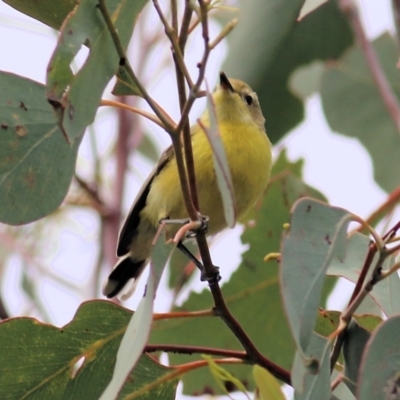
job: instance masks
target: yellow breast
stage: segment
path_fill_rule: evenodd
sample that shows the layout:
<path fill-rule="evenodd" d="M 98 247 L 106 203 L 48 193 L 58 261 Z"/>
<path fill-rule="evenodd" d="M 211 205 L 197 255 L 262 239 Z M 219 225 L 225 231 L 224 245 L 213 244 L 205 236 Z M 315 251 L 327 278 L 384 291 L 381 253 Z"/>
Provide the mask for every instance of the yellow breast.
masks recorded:
<path fill-rule="evenodd" d="M 255 203 L 264 191 L 270 176 L 271 162 L 271 145 L 266 134 L 253 124 L 244 123 L 240 124 L 225 122 L 220 124 L 220 131 L 230 167 L 233 184 L 237 219 L 242 217 Z M 209 217 L 209 233 L 213 234 L 226 227 L 222 203 L 216 179 L 213 163 L 212 151 L 207 138 L 202 130 L 196 128 L 192 138 L 193 149 L 195 164 L 196 179 L 201 213 Z M 182 197 L 175 159 L 172 159 L 154 180 L 148 198 L 147 205 L 143 212 L 156 226 L 160 219 L 168 217 L 172 219 L 185 218 L 187 214 Z M 171 227 L 171 235 L 176 231 L 175 227 Z"/>

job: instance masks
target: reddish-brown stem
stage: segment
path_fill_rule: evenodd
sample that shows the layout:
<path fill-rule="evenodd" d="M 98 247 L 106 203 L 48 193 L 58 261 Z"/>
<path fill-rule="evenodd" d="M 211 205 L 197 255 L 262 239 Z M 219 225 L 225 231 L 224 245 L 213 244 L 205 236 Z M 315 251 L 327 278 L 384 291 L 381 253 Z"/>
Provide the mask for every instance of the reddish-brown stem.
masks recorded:
<path fill-rule="evenodd" d="M 377 247 L 375 243 L 372 242 L 369 246 L 368 252 L 365 261 L 349 302 L 348 307 L 353 303 L 359 294 L 363 289 L 366 277 L 370 268 L 377 251 Z M 346 332 L 346 328 L 340 332 L 335 341 L 332 351 L 330 361 L 331 370 L 333 370 L 335 366 L 337 360 L 339 356 Z M 400 228 L 400 220 L 382 237 L 383 240 L 387 240 L 393 237 Z M 372 282 L 371 287 L 376 283 Z M 385 252 L 387 256 L 390 252 Z"/>
<path fill-rule="evenodd" d="M 210 288 L 214 300 L 215 306 L 214 310 L 216 315 L 220 317 L 240 342 L 247 354 L 249 363 L 252 364 L 259 364 L 269 371 L 272 375 L 290 385 L 291 380 L 290 373 L 261 354 L 251 340 L 247 335 L 237 320 L 236 320 L 227 307 L 225 302 L 218 282 L 214 282 L 210 284 Z"/>
<path fill-rule="evenodd" d="M 400 186 L 390 193 L 385 202 L 380 205 L 365 221 L 370 225 L 376 225 L 377 222 L 382 219 L 383 216 L 388 214 L 397 204 L 400 200 Z M 356 230 L 359 231 L 363 231 L 363 226 L 359 226 L 361 227 Z"/>
<path fill-rule="evenodd" d="M 241 360 L 245 363 L 253 365 L 256 364 L 261 366 L 269 371 L 277 378 L 290 385 L 291 381 L 289 372 L 274 364 L 263 356 L 252 359 L 247 352 L 214 348 L 198 346 L 174 345 L 155 344 L 151 345 L 146 345 L 144 352 L 149 353 L 158 351 L 162 351 L 171 353 L 188 354 L 188 355 L 195 354 L 205 354 Z"/>
<path fill-rule="evenodd" d="M 205 316 L 211 317 L 215 316 L 215 315 L 214 311 L 210 309 L 210 310 L 195 311 L 187 312 L 182 312 L 184 311 L 179 312 L 159 313 L 155 313 L 153 316 L 153 321 L 160 320 L 169 319 L 186 318 L 203 317 L 207 317 Z"/>
<path fill-rule="evenodd" d="M 103 201 L 100 196 L 96 187 L 83 180 L 76 172 L 74 178 L 78 184 L 84 192 L 88 195 L 90 204 L 93 208 L 97 210 L 102 217 L 107 217 L 114 214 L 115 210 L 107 206 Z"/>
<path fill-rule="evenodd" d="M 357 41 L 362 51 L 376 87 L 400 136 L 400 108 L 398 100 L 389 84 L 380 64 L 380 63 L 371 43 L 368 39 L 366 35 L 356 6 L 354 0 L 339 0 L 340 7 L 349 20 L 351 24 Z"/>
<path fill-rule="evenodd" d="M 398 48 L 400 51 L 400 0 L 392 0 L 392 5 L 394 21 L 396 29 L 396 35 Z"/>
<path fill-rule="evenodd" d="M 221 349 L 202 346 L 173 345 L 165 344 L 152 344 L 150 345 L 146 345 L 144 352 L 148 353 L 160 351 L 171 353 L 188 354 L 188 355 L 197 354 L 206 354 L 215 356 L 237 358 L 243 360 L 247 360 L 247 353 L 243 351 L 238 351 Z"/>
<path fill-rule="evenodd" d="M 119 126 L 115 152 L 116 162 L 116 168 L 114 181 L 112 205 L 113 209 L 117 211 L 108 217 L 102 219 L 103 245 L 105 259 L 109 265 L 113 265 L 116 260 L 115 250 L 117 246 L 122 202 L 124 189 L 125 174 L 128 169 L 129 141 L 130 128 L 132 124 L 132 114 L 125 110 L 118 108 Z M 120 102 L 124 103 L 128 100 L 122 97 Z"/>
<path fill-rule="evenodd" d="M 180 31 L 179 35 L 179 39 L 178 43 L 179 47 L 183 50 L 185 47 L 189 33 L 190 22 L 192 17 L 193 11 L 189 0 L 185 0 L 185 8 L 183 17 Z"/>

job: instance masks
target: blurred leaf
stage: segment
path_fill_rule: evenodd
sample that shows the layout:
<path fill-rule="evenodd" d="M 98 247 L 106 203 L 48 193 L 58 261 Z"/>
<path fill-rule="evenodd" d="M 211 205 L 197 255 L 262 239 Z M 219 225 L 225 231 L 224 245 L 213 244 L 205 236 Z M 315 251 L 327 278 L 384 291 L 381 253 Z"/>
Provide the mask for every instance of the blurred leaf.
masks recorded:
<path fill-rule="evenodd" d="M 160 154 L 158 149 L 153 140 L 151 139 L 149 134 L 144 134 L 140 141 L 140 143 L 137 149 L 139 153 L 143 155 L 151 161 L 155 163 L 159 160 Z"/>
<path fill-rule="evenodd" d="M 265 369 L 257 365 L 253 365 L 253 376 L 256 388 L 256 393 L 255 400 L 285 400 L 285 397 L 282 392 L 280 385 L 276 379 Z"/>
<path fill-rule="evenodd" d="M 227 157 L 219 129 L 217 118 L 215 105 L 212 96 L 208 90 L 207 93 L 207 107 L 209 118 L 209 126 L 204 126 L 199 119 L 199 125 L 206 135 L 212 149 L 213 163 L 219 191 L 221 195 L 225 220 L 227 224 L 227 227 L 233 228 L 236 221 L 236 211 L 232 177 Z"/>
<path fill-rule="evenodd" d="M 356 394 L 356 390 L 360 365 L 362 359 L 365 346 L 370 337 L 370 332 L 362 327 L 354 320 L 352 320 L 347 329 L 345 339 L 343 345 L 343 352 L 345 363 L 345 383 L 354 395 Z"/>
<path fill-rule="evenodd" d="M 134 95 L 141 96 L 141 93 L 135 83 L 127 72 L 125 68 L 119 66 L 117 74 L 117 81 L 111 93 L 115 96 L 121 96 Z"/>
<path fill-rule="evenodd" d="M 0 72 L 0 92 L 3 94 L 0 99 L 0 133 L 0 196 L 2 200 L 0 210 L 0 221 L 9 224 L 16 225 L 28 223 L 48 215 L 58 207 L 66 195 L 74 172 L 77 153 L 80 141 L 75 141 L 71 146 L 67 143 L 58 127 L 51 107 L 46 100 L 45 87 L 38 83 L 10 73 Z"/>
<path fill-rule="evenodd" d="M 326 71 L 322 79 L 321 93 L 324 111 L 328 122 L 332 129 L 345 135 L 359 139 L 371 156 L 374 168 L 374 177 L 377 183 L 388 193 L 399 186 L 400 164 L 395 162 L 400 152 L 400 140 L 399 133 L 385 106 L 373 80 L 360 48 L 356 48 L 346 54 L 344 58 Z M 396 95 L 400 96 L 400 89 L 398 84 L 400 76 L 397 66 L 398 56 L 398 49 L 395 40 L 388 34 L 384 34 L 374 41 L 373 45 L 381 64 L 383 70 Z"/>
<path fill-rule="evenodd" d="M 330 335 L 335 331 L 338 326 L 341 312 L 338 311 L 320 310 L 319 311 L 314 329 L 316 333 L 324 337 L 328 337 Z"/>
<path fill-rule="evenodd" d="M 220 388 L 223 393 L 227 394 L 231 391 L 238 390 L 245 394 L 246 388 L 241 381 L 236 378 L 228 371 L 223 367 L 215 362 L 213 358 L 207 355 L 203 355 L 203 358 L 207 360 L 209 369 L 215 381 Z M 227 387 L 227 383 L 231 384 L 234 389 L 228 391 Z"/>
<path fill-rule="evenodd" d="M 67 16 L 79 2 L 78 0 L 28 0 L 30 1 L 22 0 L 2 0 L 7 4 L 19 11 L 55 29 L 59 30 L 63 21 Z"/>
<path fill-rule="evenodd" d="M 186 255 L 184 255 L 181 251 L 177 251 L 172 254 L 169 265 L 169 280 L 168 284 L 171 289 L 175 289 L 174 290 L 177 295 L 179 292 L 190 277 L 192 269 L 188 271 L 186 269 L 187 266 L 191 264 L 191 262 Z M 197 256 L 199 252 L 198 248 L 195 242 L 189 240 L 185 245 L 193 255 Z M 197 267 L 193 266 L 194 270 Z"/>
<path fill-rule="evenodd" d="M 153 319 L 153 308 L 155 295 L 162 273 L 175 246 L 166 243 L 164 235 L 164 230 L 160 227 L 151 252 L 151 260 L 150 271 L 144 293 L 136 311 L 132 316 L 120 343 L 118 350 L 116 362 L 112 378 L 99 400 L 113 399 L 117 397 L 133 369 L 143 353 L 143 350 L 148 340 Z"/>
<path fill-rule="evenodd" d="M 320 85 L 323 74 L 325 70 L 325 64 L 320 61 L 315 61 L 310 64 L 298 68 L 290 75 L 288 84 L 291 92 L 299 98 L 303 99 L 303 100 L 320 90 Z"/>
<path fill-rule="evenodd" d="M 355 283 L 358 279 L 365 260 L 370 242 L 368 237 L 359 233 L 355 233 L 350 236 L 348 241 L 346 259 L 341 261 L 333 259 L 328 269 L 328 274 L 337 276 L 341 276 Z M 369 294 L 375 301 L 386 315 L 388 316 L 400 313 L 400 284 L 400 280 L 398 274 L 391 274 L 390 276 L 377 283 Z M 389 256 L 384 262 L 383 267 L 385 270 L 390 268 L 394 264 L 395 260 L 393 256 Z M 369 279 L 373 269 L 371 267 L 366 279 Z M 376 263 L 378 256 L 376 255 L 373 261 L 372 266 Z"/>
<path fill-rule="evenodd" d="M 330 380 L 330 345 L 329 341 L 314 333 L 311 333 L 309 343 L 306 351 L 310 356 L 312 360 L 310 364 L 306 366 L 301 354 L 297 350 L 291 372 L 292 380 L 292 384 L 295 390 L 295 400 L 331 399 Z"/>
<path fill-rule="evenodd" d="M 300 352 L 304 352 L 308 346 L 317 316 L 317 311 L 327 268 L 333 258 L 338 258 L 341 262 L 345 258 L 346 248 L 347 227 L 350 222 L 350 215 L 346 210 L 328 205 L 311 199 L 301 199 L 293 207 L 289 231 L 283 240 L 281 262 L 281 272 L 282 294 L 284 305 L 295 341 Z"/>
<path fill-rule="evenodd" d="M 308 186 L 300 179 L 302 162 L 290 163 L 283 152 L 274 165 L 272 178 L 262 203 L 255 211 L 255 223 L 249 223 L 242 237 L 243 242 L 251 246 L 243 255 L 243 261 L 237 271 L 232 274 L 229 282 L 223 285 L 222 290 L 227 306 L 262 353 L 284 368 L 290 368 L 294 354 L 294 346 L 292 338 L 281 303 L 278 271 L 279 267 L 276 262 L 263 263 L 263 259 L 266 254 L 278 251 L 284 223 L 288 222 L 290 206 L 301 196 L 310 195 L 322 198 L 321 194 Z M 241 350 L 238 341 L 219 318 L 204 317 L 155 322 L 151 337 L 151 343 L 161 343 L 202 345 Z M 205 369 L 186 374 L 183 378 L 185 393 L 190 394 L 218 391 L 218 387 L 213 382 L 209 372 Z M 199 294 L 193 292 L 180 309 L 185 310 L 199 310 L 214 307 L 208 288 Z M 227 369 L 251 389 L 254 384 L 249 366 L 226 366 Z M 170 363 L 175 364 L 190 360 L 187 355 L 170 354 Z M 222 274 L 224 266 L 220 266 Z M 190 361 L 196 356 L 192 355 Z"/>
<path fill-rule="evenodd" d="M 353 395 L 346 385 L 343 382 L 337 386 L 333 392 L 336 397 L 337 400 L 356 400 L 355 396 Z M 336 378 L 338 374 L 337 371 L 333 371 L 332 377 L 332 381 Z"/>
<path fill-rule="evenodd" d="M 0 397 L 10 399 L 28 398 L 33 399 L 98 399 L 112 373 L 116 352 L 130 317 L 130 312 L 108 301 L 93 301 L 81 305 L 72 322 L 61 328 L 51 326 L 30 318 L 16 318 L 0 323 L 0 338 L 3 350 L 0 355 Z M 118 398 L 141 393 L 139 399 L 175 399 L 177 380 L 168 378 L 173 371 L 169 368 L 162 366 L 147 356 L 142 356 L 139 363 L 131 375 Z M 163 379 L 165 383 L 152 387 L 154 383 Z M 80 359 L 84 363 L 79 366 Z"/>
<path fill-rule="evenodd" d="M 47 96 L 53 106 L 63 131 L 71 142 L 82 136 L 86 127 L 93 121 L 103 92 L 106 86 L 119 67 L 119 58 L 114 43 L 97 6 L 99 0 L 82 0 L 74 11 L 70 13 L 63 25 L 57 46 L 49 63 L 47 77 Z M 133 27 L 137 16 L 147 0 L 138 0 L 134 2 L 129 2 L 122 0 L 107 0 L 106 5 L 110 16 L 120 39 L 121 45 L 126 48 L 132 35 Z M 74 76 L 69 66 L 85 41 L 90 44 L 90 52 L 84 64 Z"/>
<path fill-rule="evenodd" d="M 303 19 L 306 15 L 312 12 L 317 8 L 328 1 L 329 0 L 305 0 L 303 7 L 302 7 L 298 18 L 299 20 Z"/>
<path fill-rule="evenodd" d="M 388 319 L 384 322 L 374 331 L 366 345 L 359 372 L 358 384 L 357 399 L 362 400 L 391 399 L 397 399 L 400 392 L 400 386 L 399 382 L 400 378 L 399 372 L 400 358 L 400 338 L 399 334 L 400 328 L 400 316 L 397 315 Z"/>
<path fill-rule="evenodd" d="M 354 319 L 361 328 L 371 333 L 375 330 L 378 325 L 383 321 L 381 317 L 374 315 L 353 315 Z"/>
<path fill-rule="evenodd" d="M 303 119 L 304 109 L 302 101 L 291 94 L 288 89 L 288 78 L 293 71 L 300 66 L 308 64 L 316 60 L 326 61 L 339 58 L 352 43 L 353 39 L 352 32 L 346 19 L 339 10 L 337 2 L 333 1 L 328 2 L 308 15 L 299 23 L 296 19 L 305 0 L 245 0 L 242 4 L 239 24 L 228 37 L 230 51 L 222 69 L 230 76 L 242 79 L 249 83 L 258 95 L 266 121 L 267 132 L 272 142 L 276 143 L 283 135 L 295 126 Z"/>

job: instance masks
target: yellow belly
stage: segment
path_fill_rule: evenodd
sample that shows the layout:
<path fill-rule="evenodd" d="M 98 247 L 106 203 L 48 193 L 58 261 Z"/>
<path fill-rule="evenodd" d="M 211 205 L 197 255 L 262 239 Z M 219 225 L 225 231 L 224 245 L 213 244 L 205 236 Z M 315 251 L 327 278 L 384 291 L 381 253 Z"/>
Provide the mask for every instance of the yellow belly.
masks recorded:
<path fill-rule="evenodd" d="M 244 124 L 240 125 L 227 122 L 220 125 L 220 132 L 230 167 L 234 190 L 236 217 L 240 218 L 252 207 L 264 191 L 270 176 L 271 166 L 271 145 L 265 132 L 261 131 L 253 124 Z M 217 184 L 213 163 L 211 147 L 204 132 L 198 129 L 192 136 L 193 151 L 195 163 L 196 180 L 201 213 L 209 217 L 208 229 L 211 235 L 226 227 L 221 198 Z M 158 226 L 159 220 L 163 218 L 177 219 L 186 218 L 187 214 L 182 197 L 176 163 L 174 158 L 164 168 L 154 180 L 147 200 L 147 204 L 140 215 L 149 219 L 154 226 Z M 171 226 L 170 235 L 174 234 L 179 227 Z"/>

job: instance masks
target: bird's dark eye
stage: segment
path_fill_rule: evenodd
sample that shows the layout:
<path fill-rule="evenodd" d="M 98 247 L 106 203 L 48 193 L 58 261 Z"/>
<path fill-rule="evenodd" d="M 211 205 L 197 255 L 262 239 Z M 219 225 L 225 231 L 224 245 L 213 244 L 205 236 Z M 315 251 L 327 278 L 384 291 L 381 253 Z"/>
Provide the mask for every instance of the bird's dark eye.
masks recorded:
<path fill-rule="evenodd" d="M 247 105 L 251 106 L 253 103 L 253 97 L 250 95 L 245 95 L 245 97 L 244 98 L 247 104 Z"/>

